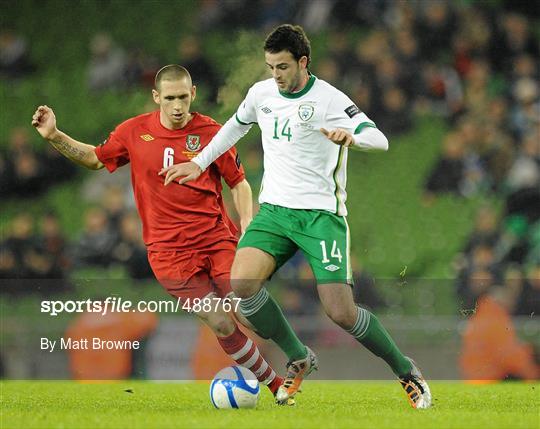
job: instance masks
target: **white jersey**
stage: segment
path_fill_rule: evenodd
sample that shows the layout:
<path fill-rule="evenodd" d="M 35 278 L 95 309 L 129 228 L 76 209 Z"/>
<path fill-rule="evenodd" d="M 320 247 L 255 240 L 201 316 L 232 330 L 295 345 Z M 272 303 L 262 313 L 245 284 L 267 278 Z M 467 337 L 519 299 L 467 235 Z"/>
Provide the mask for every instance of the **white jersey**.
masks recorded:
<path fill-rule="evenodd" d="M 257 123 L 261 129 L 264 154 L 264 174 L 258 202 L 272 204 L 295 209 L 314 209 L 325 210 L 343 216 L 347 214 L 345 203 L 346 199 L 346 178 L 347 148 L 333 143 L 320 131 L 321 127 L 330 130 L 341 128 L 353 134 L 358 134 L 364 128 L 376 125 L 343 93 L 326 82 L 311 75 L 307 84 L 302 90 L 296 93 L 280 93 L 274 79 L 259 82 L 252 86 L 236 113 L 236 120 L 243 125 Z"/>

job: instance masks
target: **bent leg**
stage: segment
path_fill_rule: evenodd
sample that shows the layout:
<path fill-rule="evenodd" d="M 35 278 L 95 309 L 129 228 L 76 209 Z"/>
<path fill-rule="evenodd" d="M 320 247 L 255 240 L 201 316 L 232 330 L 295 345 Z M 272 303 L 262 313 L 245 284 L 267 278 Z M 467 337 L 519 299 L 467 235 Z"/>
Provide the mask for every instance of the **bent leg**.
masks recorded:
<path fill-rule="evenodd" d="M 276 268 L 276 262 L 271 255 L 257 248 L 251 247 L 243 247 L 238 250 L 231 271 L 231 285 L 236 296 L 242 299 L 239 306 L 240 312 L 254 327 L 257 333 L 264 338 L 271 339 L 281 348 L 291 361 L 305 358 L 307 354 L 306 348 L 298 338 L 287 321 L 280 307 L 263 286 L 264 282 L 269 278 Z"/>
<path fill-rule="evenodd" d="M 399 349 L 389 334 L 379 321 L 376 316 L 367 310 L 360 307 L 356 306 L 353 300 L 352 291 L 349 285 L 336 283 L 334 284 L 319 284 L 318 287 L 319 296 L 326 313 L 334 322 L 349 332 L 352 336 L 369 350 L 377 356 L 382 358 L 391 368 L 394 373 L 399 377 L 410 373 L 412 366 L 410 360 L 407 359 Z"/>
<path fill-rule="evenodd" d="M 283 381 L 275 372 L 261 354 L 256 344 L 243 333 L 238 327 L 231 314 L 227 312 L 220 306 L 209 312 L 200 311 L 195 314 L 202 322 L 209 326 L 215 334 L 220 345 L 227 355 L 239 365 L 243 366 L 253 372 L 257 378 L 261 383 L 266 384 L 274 395 Z"/>
<path fill-rule="evenodd" d="M 354 302 L 351 288 L 349 285 L 340 283 L 330 283 L 326 284 L 319 284 L 317 287 L 320 299 L 327 316 L 339 326 L 346 330 L 352 329 L 357 320 L 357 308 Z"/>
<path fill-rule="evenodd" d="M 244 247 L 237 250 L 231 270 L 231 285 L 235 294 L 239 298 L 247 298 L 252 296 L 259 292 L 265 282 L 273 273 L 276 268 L 276 262 L 272 255 L 257 248 L 251 247 Z"/>

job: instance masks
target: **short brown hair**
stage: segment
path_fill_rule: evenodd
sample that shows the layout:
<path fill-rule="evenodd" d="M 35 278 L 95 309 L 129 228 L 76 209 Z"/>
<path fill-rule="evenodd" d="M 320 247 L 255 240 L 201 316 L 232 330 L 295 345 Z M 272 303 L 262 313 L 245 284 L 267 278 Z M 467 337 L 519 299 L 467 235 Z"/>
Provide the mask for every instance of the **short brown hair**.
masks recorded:
<path fill-rule="evenodd" d="M 290 52 L 297 62 L 301 57 L 306 56 L 309 64 L 311 59 L 311 49 L 310 42 L 302 27 L 298 25 L 284 24 L 274 29 L 266 38 L 264 46 L 264 51 L 272 53 L 277 53 L 285 50 Z"/>
<path fill-rule="evenodd" d="M 192 81 L 191 76 L 187 69 L 179 65 L 175 64 L 171 64 L 163 67 L 157 72 L 154 80 L 155 88 L 158 89 L 160 84 L 163 80 L 167 80 L 171 81 L 180 80 L 186 77 L 190 82 Z"/>

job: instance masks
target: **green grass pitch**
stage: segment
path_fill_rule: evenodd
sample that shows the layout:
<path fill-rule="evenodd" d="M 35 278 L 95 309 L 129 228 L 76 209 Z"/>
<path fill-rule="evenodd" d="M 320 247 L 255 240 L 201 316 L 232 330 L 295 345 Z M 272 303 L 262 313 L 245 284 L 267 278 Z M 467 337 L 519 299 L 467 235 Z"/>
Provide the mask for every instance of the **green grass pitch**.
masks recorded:
<path fill-rule="evenodd" d="M 505 383 L 475 386 L 454 382 L 431 382 L 434 401 L 434 408 L 418 411 L 410 408 L 397 382 L 304 382 L 304 392 L 297 396 L 297 407 L 279 407 L 273 404 L 272 397 L 264 387 L 256 410 L 215 410 L 211 404 L 208 394 L 208 383 L 164 383 L 137 381 L 126 381 L 115 383 L 87 384 L 61 381 L 55 382 L 5 381 L 0 384 L 2 408 L 0 428 L 226 428 L 230 429 L 251 428 L 377 428 L 539 428 L 540 383 Z"/>

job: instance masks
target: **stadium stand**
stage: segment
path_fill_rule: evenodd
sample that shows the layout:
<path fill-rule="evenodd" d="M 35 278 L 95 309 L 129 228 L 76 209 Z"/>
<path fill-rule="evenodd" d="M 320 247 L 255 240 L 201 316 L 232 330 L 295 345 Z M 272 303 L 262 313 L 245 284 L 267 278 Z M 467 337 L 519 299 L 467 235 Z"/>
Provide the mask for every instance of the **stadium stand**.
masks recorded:
<path fill-rule="evenodd" d="M 30 116 L 37 104 L 46 103 L 56 109 L 61 127 L 93 145 L 102 142 L 119 121 L 154 108 L 149 96 L 154 72 L 160 65 L 184 61 L 194 69 L 194 83 L 200 85 L 195 109 L 225 121 L 251 84 L 264 73 L 261 48 L 264 31 L 279 22 L 290 21 L 306 25 L 314 50 L 313 73 L 347 92 L 390 138 L 390 152 L 378 155 L 352 154 L 349 158 L 348 190 L 353 252 L 364 274 L 374 276 L 376 295 L 356 298 L 391 315 L 452 315 L 473 313 L 478 298 L 493 286 L 516 287 L 519 291 L 514 313 L 526 316 L 540 313 L 540 112 L 538 11 L 512 2 L 367 2 L 339 0 L 332 2 L 271 2 L 239 0 L 218 8 L 219 2 L 184 1 L 157 8 L 153 2 L 141 2 L 137 8 L 124 8 L 121 2 L 104 2 L 99 9 L 84 1 L 66 8 L 65 2 L 56 0 L 40 4 L 41 15 L 34 14 L 32 0 L 5 11 L 0 39 L 2 126 L 0 130 L 0 184 L 2 191 L 0 269 L 1 278 L 30 277 L 70 279 L 75 285 L 62 284 L 57 293 L 81 291 L 75 278 L 94 277 L 147 279 L 152 276 L 146 265 L 130 194 L 123 192 L 121 208 L 106 205 L 109 179 L 106 170 L 91 178 L 50 152 L 30 128 Z M 260 182 L 261 154 L 256 129 L 237 146 L 254 190 Z M 301 259 L 281 272 L 281 283 L 293 284 L 307 282 Z M 294 314 L 306 290 L 281 293 L 284 307 Z M 65 22 L 78 23 L 78 37 L 65 35 Z M 140 294 L 142 288 L 127 280 L 125 289 Z M 23 293 L 9 285 L 1 293 Z M 41 25 L 41 16 L 48 16 L 48 26 Z M 15 312 L 18 304 L 5 309 Z M 41 233 L 32 232 L 39 223 Z"/>

